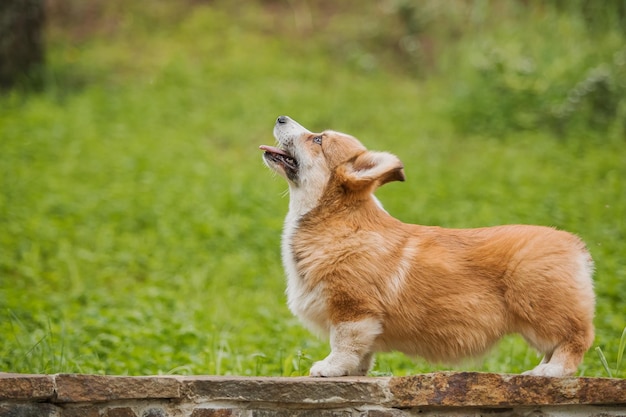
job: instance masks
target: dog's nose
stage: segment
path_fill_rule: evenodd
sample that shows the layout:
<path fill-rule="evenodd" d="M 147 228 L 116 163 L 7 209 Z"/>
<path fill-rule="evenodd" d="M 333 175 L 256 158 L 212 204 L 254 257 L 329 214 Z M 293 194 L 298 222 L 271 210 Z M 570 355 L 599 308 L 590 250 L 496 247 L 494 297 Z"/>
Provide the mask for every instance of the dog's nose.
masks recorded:
<path fill-rule="evenodd" d="M 288 116 L 279 116 L 277 119 L 277 124 L 284 124 L 288 122 L 289 118 Z"/>

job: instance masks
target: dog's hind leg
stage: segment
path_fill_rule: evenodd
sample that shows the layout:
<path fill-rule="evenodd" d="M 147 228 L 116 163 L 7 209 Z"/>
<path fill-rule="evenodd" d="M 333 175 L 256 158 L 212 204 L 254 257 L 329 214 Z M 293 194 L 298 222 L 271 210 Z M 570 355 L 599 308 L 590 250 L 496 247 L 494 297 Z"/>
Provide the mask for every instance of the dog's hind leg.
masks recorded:
<path fill-rule="evenodd" d="M 551 350 L 544 355 L 540 363 L 540 365 L 541 365 L 549 363 L 553 355 L 554 351 L 555 350 Z"/>
<path fill-rule="evenodd" d="M 526 292 L 518 292 L 520 296 L 509 301 L 510 310 L 517 315 L 517 319 L 521 326 L 517 329 L 531 345 L 546 355 L 540 364 L 524 374 L 544 376 L 568 376 L 576 373 L 578 365 L 582 362 L 585 352 L 591 347 L 594 337 L 593 319 L 595 306 L 592 277 L 593 271 L 593 261 L 579 240 L 579 251 L 561 260 L 556 259 L 551 263 L 558 266 L 544 265 L 544 269 L 539 269 L 535 266 L 520 276 L 530 276 L 534 274 L 542 278 L 535 280 L 535 285 L 528 285 Z"/>
<path fill-rule="evenodd" d="M 525 375 L 548 376 L 555 377 L 570 376 L 575 374 L 579 365 L 582 361 L 585 353 L 589 348 L 593 341 L 594 334 L 592 326 L 589 326 L 568 340 L 561 343 L 551 352 L 547 353 L 542 362 L 533 369 L 524 373 Z"/>
<path fill-rule="evenodd" d="M 367 318 L 358 321 L 348 322 L 342 322 L 331 326 L 330 338 L 331 352 L 324 360 L 315 363 L 310 370 L 310 375 L 320 377 L 331 377 L 353 375 L 366 375 L 372 362 L 373 353 L 372 350 L 374 342 L 377 337 L 382 331 L 382 326 L 379 320 L 372 318 Z"/>

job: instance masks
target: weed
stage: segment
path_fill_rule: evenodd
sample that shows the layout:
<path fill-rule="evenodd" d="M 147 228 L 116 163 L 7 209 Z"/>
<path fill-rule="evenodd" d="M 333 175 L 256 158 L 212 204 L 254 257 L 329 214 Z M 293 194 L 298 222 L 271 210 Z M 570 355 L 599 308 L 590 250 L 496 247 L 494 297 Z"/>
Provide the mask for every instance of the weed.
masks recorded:
<path fill-rule="evenodd" d="M 626 377 L 626 374 L 622 368 L 622 362 L 624 351 L 626 348 L 626 326 L 623 331 L 619 342 L 619 346 L 617 350 L 617 356 L 615 364 L 615 368 L 612 370 L 604 353 L 600 346 L 596 347 L 595 350 L 604 369 L 609 377 Z"/>

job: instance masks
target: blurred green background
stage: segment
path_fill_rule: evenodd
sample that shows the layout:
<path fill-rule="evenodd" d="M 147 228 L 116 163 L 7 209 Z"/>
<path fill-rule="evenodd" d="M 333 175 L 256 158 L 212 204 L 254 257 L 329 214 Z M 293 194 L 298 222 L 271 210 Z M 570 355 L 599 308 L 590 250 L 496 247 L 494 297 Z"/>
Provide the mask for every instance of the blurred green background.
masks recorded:
<path fill-rule="evenodd" d="M 369 148 L 394 152 L 405 162 L 407 182 L 388 184 L 377 193 L 388 211 L 405 222 L 452 227 L 472 227 L 514 223 L 550 225 L 576 233 L 586 241 L 596 262 L 597 338 L 579 371 L 586 376 L 626 376 L 626 364 L 620 363 L 626 320 L 626 1 L 558 0 L 371 1 L 223 0 L 206 1 L 36 0 L 30 3 L 44 12 L 43 65 L 21 73 L 12 86 L 3 86 L 0 96 L 0 371 L 42 373 L 300 375 L 329 352 L 328 344 L 307 332 L 286 308 L 279 246 L 282 222 L 287 210 L 286 184 L 263 166 L 258 146 L 271 143 L 274 118 L 285 113 L 316 132 L 329 128 L 354 134 Z M 394 353 L 378 355 L 373 375 L 402 375 L 441 369 L 519 372 L 533 367 L 540 358 L 517 336 L 509 336 L 486 357 L 450 368 Z"/>

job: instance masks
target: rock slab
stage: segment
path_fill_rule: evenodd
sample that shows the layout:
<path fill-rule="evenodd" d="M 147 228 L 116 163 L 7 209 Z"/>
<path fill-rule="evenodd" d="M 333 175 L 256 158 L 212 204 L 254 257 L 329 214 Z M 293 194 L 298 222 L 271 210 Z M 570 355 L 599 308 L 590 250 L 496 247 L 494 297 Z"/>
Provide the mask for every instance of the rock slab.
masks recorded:
<path fill-rule="evenodd" d="M 173 376 L 135 377 L 69 374 L 35 375 L 0 373 L 0 417 L 137 417 L 308 416 L 356 416 L 379 417 L 428 416 L 564 416 L 626 417 L 626 379 L 592 378 L 555 378 L 463 372 L 444 372 L 401 377 L 287 378 L 196 376 L 191 377 Z"/>

